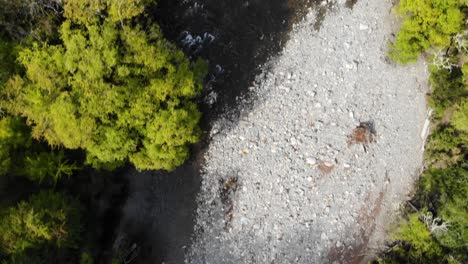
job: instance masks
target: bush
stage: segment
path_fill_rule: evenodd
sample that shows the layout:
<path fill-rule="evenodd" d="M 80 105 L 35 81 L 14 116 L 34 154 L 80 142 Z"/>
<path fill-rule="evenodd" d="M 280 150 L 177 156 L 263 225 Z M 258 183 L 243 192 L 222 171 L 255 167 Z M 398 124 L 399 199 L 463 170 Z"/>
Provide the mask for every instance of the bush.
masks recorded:
<path fill-rule="evenodd" d="M 115 1 L 74 0 L 68 1 L 64 7 L 67 19 L 62 25 L 60 31 L 61 43 L 56 45 L 37 43 L 31 48 L 25 48 L 20 52 L 19 60 L 26 70 L 26 77 L 15 76 L 11 78 L 5 90 L 3 102 L 10 113 L 26 117 L 35 139 L 46 139 L 51 146 L 63 146 L 70 149 L 84 149 L 87 154 L 87 161 L 95 167 L 115 167 L 129 160 L 139 169 L 165 169 L 170 170 L 183 163 L 189 154 L 188 144 L 197 142 L 200 132 L 198 126 L 200 114 L 193 100 L 200 92 L 202 79 L 206 70 L 206 65 L 200 61 L 192 65 L 180 50 L 166 41 L 156 25 L 143 29 L 130 22 L 142 12 L 145 1 L 137 0 L 119 0 L 119 13 Z"/>
<path fill-rule="evenodd" d="M 81 205 L 75 200 L 71 199 L 63 194 L 49 191 L 41 191 L 39 194 L 31 196 L 28 202 L 22 201 L 16 206 L 3 211 L 0 216 L 0 250 L 6 254 L 16 256 L 28 249 L 35 249 L 45 245 L 45 244 L 52 245 L 58 248 L 72 248 L 77 246 L 80 239 L 81 225 Z"/>
<path fill-rule="evenodd" d="M 454 68 L 451 70 L 443 69 L 439 69 L 435 66 L 431 66 L 430 69 L 431 74 L 430 77 L 430 81 L 432 88 L 431 95 L 429 101 L 432 108 L 434 108 L 437 117 L 442 117 L 446 109 L 461 103 L 462 100 L 468 96 L 468 86 L 465 85 L 463 81 L 463 74 L 460 68 Z"/>
<path fill-rule="evenodd" d="M 451 122 L 454 127 L 458 130 L 464 133 L 468 134 L 468 99 L 465 97 L 459 105 L 458 105 L 454 114 Z"/>
<path fill-rule="evenodd" d="M 435 129 L 430 136 L 428 141 L 426 144 L 426 154 L 425 152 L 426 160 L 431 167 L 432 168 L 446 168 L 458 163 L 459 162 L 464 159 L 464 152 L 466 148 L 466 143 L 468 139 L 467 134 L 457 130 L 453 126 L 447 125 L 445 126 L 441 126 Z"/>
<path fill-rule="evenodd" d="M 426 225 L 420 219 L 420 214 L 412 214 L 409 218 L 408 222 L 402 224 L 398 230 L 394 239 L 404 241 L 409 244 L 408 247 L 409 250 L 397 250 L 398 253 L 402 253 L 402 258 L 406 258 L 410 259 L 409 263 L 416 263 L 418 262 L 423 263 L 428 261 L 432 261 L 436 259 L 440 259 L 442 256 L 442 250 L 437 243 L 434 242 L 430 233 Z"/>

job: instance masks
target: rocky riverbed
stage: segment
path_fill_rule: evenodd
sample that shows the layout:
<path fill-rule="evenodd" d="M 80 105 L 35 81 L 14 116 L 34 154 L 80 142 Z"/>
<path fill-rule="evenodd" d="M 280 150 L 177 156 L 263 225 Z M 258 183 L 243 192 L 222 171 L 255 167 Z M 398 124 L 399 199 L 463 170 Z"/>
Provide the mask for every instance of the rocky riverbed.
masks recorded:
<path fill-rule="evenodd" d="M 382 244 L 386 228 L 411 190 L 422 163 L 422 150 L 424 142 L 424 125 L 427 115 L 425 99 L 427 75 L 426 65 L 422 62 L 403 67 L 390 63 L 386 57 L 388 43 L 397 27 L 391 15 L 392 0 L 322 2 L 327 8 L 327 16 L 317 25 L 317 17 L 324 14 L 312 9 L 295 27 L 282 52 L 267 62 L 251 87 L 249 100 L 239 99 L 239 110 L 216 121 L 211 131 L 211 142 L 205 155 L 205 163 L 202 169 L 202 182 L 198 200 L 195 236 L 186 256 L 186 261 L 192 263 L 358 263 L 373 253 L 370 249 L 379 248 Z"/>

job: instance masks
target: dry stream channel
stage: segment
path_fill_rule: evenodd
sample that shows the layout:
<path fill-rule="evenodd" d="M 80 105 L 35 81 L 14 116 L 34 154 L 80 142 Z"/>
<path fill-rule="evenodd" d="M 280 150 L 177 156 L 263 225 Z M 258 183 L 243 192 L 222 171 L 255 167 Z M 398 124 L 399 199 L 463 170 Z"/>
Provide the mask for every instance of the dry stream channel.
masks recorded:
<path fill-rule="evenodd" d="M 115 241 L 124 234 L 128 241 L 138 244 L 139 253 L 132 263 L 350 263 L 360 263 L 382 245 L 388 225 L 411 190 L 422 163 L 422 150 L 424 142 L 424 125 L 427 115 L 425 99 L 427 72 L 423 62 L 404 67 L 391 64 L 386 57 L 387 45 L 397 27 L 391 15 L 392 1 L 342 0 L 320 2 L 301 0 L 262 0 L 240 1 L 217 0 L 177 1 L 161 0 L 154 13 L 167 36 L 180 45 L 191 58 L 201 57 L 210 62 L 210 72 L 204 93 L 200 100 L 204 118 L 202 126 L 206 132 L 202 142 L 193 148 L 193 158 L 174 172 L 138 172 L 129 168 L 123 173 L 129 182 L 128 196 L 121 209 L 119 223 L 113 236 Z"/>

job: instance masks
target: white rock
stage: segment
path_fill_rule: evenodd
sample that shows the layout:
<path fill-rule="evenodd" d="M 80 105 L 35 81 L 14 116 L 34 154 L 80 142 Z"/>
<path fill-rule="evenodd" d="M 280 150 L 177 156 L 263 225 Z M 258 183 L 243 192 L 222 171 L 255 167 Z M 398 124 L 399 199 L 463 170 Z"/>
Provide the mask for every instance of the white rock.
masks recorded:
<path fill-rule="evenodd" d="M 327 235 L 323 232 L 322 234 L 321 232 L 321 239 L 323 240 L 327 240 L 328 239 Z"/>
<path fill-rule="evenodd" d="M 307 164 L 311 166 L 315 165 L 317 162 L 315 158 L 307 158 L 306 161 Z"/>
<path fill-rule="evenodd" d="M 363 24 L 359 24 L 359 29 L 363 31 L 368 29 L 369 27 L 367 25 Z"/>

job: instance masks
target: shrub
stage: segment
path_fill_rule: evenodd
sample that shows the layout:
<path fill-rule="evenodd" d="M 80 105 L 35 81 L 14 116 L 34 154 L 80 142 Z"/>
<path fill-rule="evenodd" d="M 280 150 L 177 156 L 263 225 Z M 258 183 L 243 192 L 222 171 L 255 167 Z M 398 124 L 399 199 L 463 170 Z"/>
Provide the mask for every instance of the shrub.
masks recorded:
<path fill-rule="evenodd" d="M 24 147 L 28 148 L 31 144 L 31 139 L 29 131 L 27 127 L 22 123 L 20 119 L 16 118 L 8 117 L 0 117 L 0 176 L 6 174 L 10 171 L 12 163 L 12 155 L 14 150 L 18 148 Z"/>
<path fill-rule="evenodd" d="M 431 95 L 429 101 L 431 105 L 435 110 L 437 117 L 442 117 L 446 109 L 459 103 L 468 96 L 468 86 L 465 85 L 463 81 L 463 74 L 459 68 L 455 68 L 451 70 L 443 69 L 438 69 L 437 67 L 431 66 L 430 69 L 431 74 L 430 77 L 430 81 L 432 88 Z"/>
<path fill-rule="evenodd" d="M 459 105 L 456 110 L 452 118 L 451 122 L 454 127 L 458 130 L 464 133 L 468 133 L 468 99 L 465 97 Z"/>
<path fill-rule="evenodd" d="M 430 260 L 440 259 L 442 254 L 442 249 L 433 240 L 431 234 L 428 229 L 426 225 L 419 219 L 421 214 L 412 214 L 409 218 L 408 222 L 402 224 L 399 228 L 395 237 L 396 240 L 404 241 L 408 243 L 408 250 L 404 250 L 400 249 L 396 251 L 403 254 L 403 256 L 409 258 L 413 263 L 418 262 L 423 263 Z"/>

